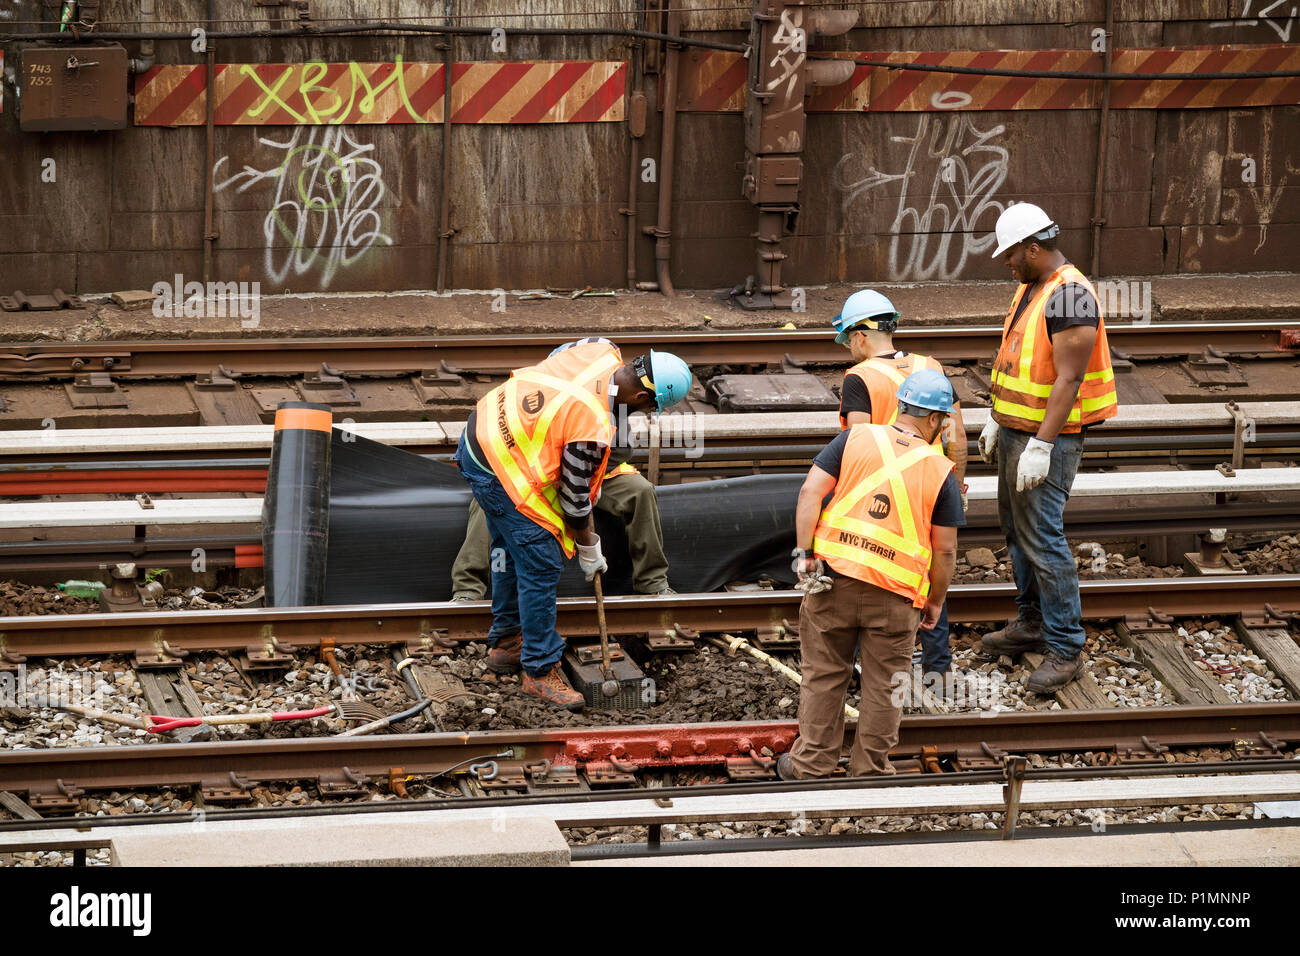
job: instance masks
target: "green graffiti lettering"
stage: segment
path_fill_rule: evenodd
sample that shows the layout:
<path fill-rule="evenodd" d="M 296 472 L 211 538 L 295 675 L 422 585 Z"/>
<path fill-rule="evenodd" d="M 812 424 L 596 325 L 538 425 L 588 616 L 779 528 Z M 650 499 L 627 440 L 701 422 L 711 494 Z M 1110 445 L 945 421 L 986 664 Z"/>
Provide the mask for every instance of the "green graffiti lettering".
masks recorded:
<path fill-rule="evenodd" d="M 266 94 L 262 101 L 254 107 L 247 110 L 246 115 L 253 118 L 259 116 L 273 103 L 287 111 L 294 119 L 296 123 L 302 124 L 305 120 L 299 113 L 291 108 L 279 95 L 280 90 L 294 73 L 294 67 L 289 66 L 280 75 L 273 87 L 269 87 L 264 83 L 253 65 L 243 64 L 240 69 L 240 76 L 245 77 L 250 77 L 262 90 Z"/>

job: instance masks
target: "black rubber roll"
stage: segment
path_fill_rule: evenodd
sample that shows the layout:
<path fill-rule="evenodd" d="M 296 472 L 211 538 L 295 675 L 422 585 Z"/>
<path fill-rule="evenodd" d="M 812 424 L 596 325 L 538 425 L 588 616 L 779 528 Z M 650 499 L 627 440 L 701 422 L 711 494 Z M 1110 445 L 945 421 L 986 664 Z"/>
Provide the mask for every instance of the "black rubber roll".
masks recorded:
<path fill-rule="evenodd" d="M 318 605 L 326 602 L 326 578 L 329 536 L 332 409 L 327 405 L 285 401 L 277 407 L 274 436 L 262 513 L 265 587 L 265 605 L 278 607 Z"/>

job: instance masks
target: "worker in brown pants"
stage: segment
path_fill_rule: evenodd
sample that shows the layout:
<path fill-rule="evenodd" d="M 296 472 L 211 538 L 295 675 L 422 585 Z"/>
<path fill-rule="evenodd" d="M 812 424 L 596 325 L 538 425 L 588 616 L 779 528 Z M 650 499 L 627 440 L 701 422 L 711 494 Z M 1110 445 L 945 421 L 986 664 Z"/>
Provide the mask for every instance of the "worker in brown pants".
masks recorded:
<path fill-rule="evenodd" d="M 897 741 L 902 712 L 901 688 L 911 680 L 911 654 L 919 627 L 935 627 L 955 565 L 956 529 L 964 524 L 960 490 L 951 463 L 931 442 L 940 434 L 953 407 L 953 390 L 943 373 L 928 369 L 911 374 L 898 389 L 898 419 L 891 425 L 857 424 L 839 434 L 817 457 L 800 492 L 796 514 L 796 569 L 805 595 L 800 614 L 802 683 L 799 713 L 800 735 L 791 751 L 777 759 L 778 775 L 787 780 L 830 776 L 837 766 L 843 741 L 845 696 L 853 671 L 855 650 L 862 664 L 860 718 L 849 761 L 850 776 L 894 773 L 888 754 Z"/>

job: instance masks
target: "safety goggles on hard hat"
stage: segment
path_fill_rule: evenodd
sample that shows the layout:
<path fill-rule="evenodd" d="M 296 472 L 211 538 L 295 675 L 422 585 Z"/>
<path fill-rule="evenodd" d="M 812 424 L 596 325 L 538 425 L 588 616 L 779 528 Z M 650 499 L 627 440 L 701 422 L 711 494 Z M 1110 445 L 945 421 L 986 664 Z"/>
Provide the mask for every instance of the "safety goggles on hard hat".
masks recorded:
<path fill-rule="evenodd" d="M 652 395 L 656 393 L 653 378 L 653 374 L 648 364 L 648 356 L 644 355 L 639 355 L 633 359 L 633 368 L 641 383 Z"/>
<path fill-rule="evenodd" d="M 899 313 L 895 312 L 871 317 L 849 318 L 847 324 L 842 313 L 833 320 L 835 327 L 841 329 L 835 337 L 835 342 L 840 345 L 847 345 L 853 332 L 870 330 L 891 333 L 897 329 L 899 317 Z"/>

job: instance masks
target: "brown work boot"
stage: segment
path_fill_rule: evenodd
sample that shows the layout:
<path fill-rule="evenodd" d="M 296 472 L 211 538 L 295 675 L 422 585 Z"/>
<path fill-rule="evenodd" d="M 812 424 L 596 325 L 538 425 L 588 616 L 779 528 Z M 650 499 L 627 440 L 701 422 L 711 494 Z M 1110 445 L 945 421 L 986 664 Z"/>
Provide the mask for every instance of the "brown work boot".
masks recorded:
<path fill-rule="evenodd" d="M 1038 694 L 1048 696 L 1052 695 L 1080 676 L 1083 668 L 1082 654 L 1068 659 L 1050 651 L 1039 666 L 1029 678 L 1026 684 L 1027 689 Z"/>
<path fill-rule="evenodd" d="M 534 696 L 554 706 L 574 711 L 581 711 L 585 703 L 584 697 L 570 686 L 561 673 L 558 662 L 546 673 L 536 677 L 525 674 L 521 688 L 524 693 Z"/>
<path fill-rule="evenodd" d="M 487 665 L 488 669 L 499 674 L 513 674 L 520 670 L 521 662 L 522 636 L 517 634 L 512 636 L 499 639 L 496 645 L 489 650 Z"/>
<path fill-rule="evenodd" d="M 980 643 L 980 651 L 987 655 L 1016 654 L 1026 651 L 1044 653 L 1048 650 L 1042 635 L 1041 624 L 1031 624 L 1018 617 L 1002 629 L 984 635 Z"/>

